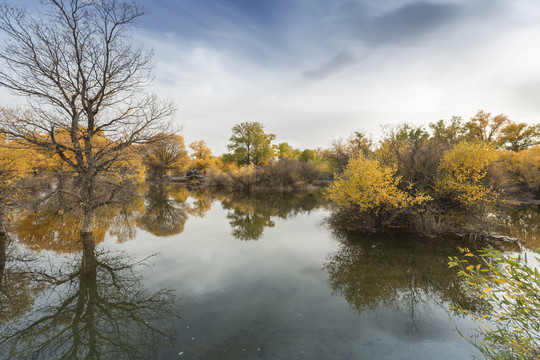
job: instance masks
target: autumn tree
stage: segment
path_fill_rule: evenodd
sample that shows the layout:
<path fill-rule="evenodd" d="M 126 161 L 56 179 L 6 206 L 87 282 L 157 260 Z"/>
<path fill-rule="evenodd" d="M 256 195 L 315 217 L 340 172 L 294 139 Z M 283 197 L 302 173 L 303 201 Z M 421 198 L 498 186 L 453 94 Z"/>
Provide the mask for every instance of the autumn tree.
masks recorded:
<path fill-rule="evenodd" d="M 236 163 L 240 165 L 244 164 L 248 165 L 252 164 L 259 165 L 263 165 L 269 162 L 274 157 L 274 151 L 270 143 L 275 139 L 275 134 L 266 134 L 264 131 L 264 126 L 258 122 L 245 122 L 235 125 L 232 129 L 232 135 L 230 139 L 230 144 L 227 146 L 229 151 L 232 151 L 231 157 Z"/>
<path fill-rule="evenodd" d="M 131 32 L 145 11 L 134 1 L 96 0 L 44 0 L 46 9 L 36 15 L 18 6 L 3 4 L 0 8 L 0 28 L 6 41 L 0 51 L 0 85 L 13 94 L 26 97 L 31 111 L 11 118 L 2 118 L 0 125 L 4 134 L 17 140 L 54 153 L 75 173 L 78 181 L 78 189 L 69 192 L 80 205 L 82 216 L 81 233 L 92 233 L 95 209 L 118 199 L 124 187 L 124 178 L 118 171 L 118 165 L 125 169 L 130 163 L 126 150 L 133 146 L 151 140 L 156 134 L 164 132 L 164 120 L 173 113 L 175 106 L 145 92 L 151 82 L 153 65 L 152 54 L 131 43 Z M 57 138 L 59 133 L 67 134 L 66 142 Z"/>
<path fill-rule="evenodd" d="M 151 142 L 143 146 L 142 151 L 142 159 L 145 166 L 152 179 L 160 181 L 171 171 L 182 172 L 187 166 L 190 160 L 186 148 L 185 150 L 184 140 L 180 135 L 160 134 L 154 137 Z"/>
<path fill-rule="evenodd" d="M 540 124 L 528 125 L 524 123 L 513 123 L 513 122 L 506 125 L 501 131 L 501 135 L 498 140 L 498 146 L 517 152 L 527 149 L 532 146 L 540 144 Z"/>
<path fill-rule="evenodd" d="M 487 143 L 492 143 L 496 144 L 499 140 L 502 130 L 510 121 L 507 116 L 503 114 L 495 115 L 495 116 L 480 109 L 464 126 L 467 132 L 466 136 L 469 141 L 473 141 L 478 140 Z"/>
<path fill-rule="evenodd" d="M 215 162 L 212 155 L 211 149 L 207 145 L 205 141 L 201 140 L 193 142 L 188 145 L 192 151 L 191 156 L 193 161 L 192 166 L 198 170 L 202 170 L 207 168 L 214 164 Z"/>

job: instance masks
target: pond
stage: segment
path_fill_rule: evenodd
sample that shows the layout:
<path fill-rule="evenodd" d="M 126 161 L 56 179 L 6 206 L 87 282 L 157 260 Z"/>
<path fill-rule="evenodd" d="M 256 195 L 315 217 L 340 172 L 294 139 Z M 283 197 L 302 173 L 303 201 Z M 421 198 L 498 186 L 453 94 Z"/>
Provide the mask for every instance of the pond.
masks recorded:
<path fill-rule="evenodd" d="M 481 308 L 482 303 L 467 294 L 461 281 L 447 265 L 448 257 L 458 254 L 457 246 L 472 246 L 449 238 L 420 238 L 409 234 L 359 235 L 333 229 L 324 221 L 330 213 L 317 192 L 241 196 L 169 186 L 146 188 L 144 197 L 126 206 L 102 211 L 98 217 L 100 226 L 93 239 L 79 241 L 76 216 L 55 202 L 25 211 L 14 219 L 6 266 L 2 274 L 0 357 L 49 359 L 70 358 L 120 359 L 126 358 L 192 359 L 468 359 L 481 354 L 455 330 L 474 337 L 472 321 L 449 310 L 449 304 L 455 302 L 470 310 Z"/>

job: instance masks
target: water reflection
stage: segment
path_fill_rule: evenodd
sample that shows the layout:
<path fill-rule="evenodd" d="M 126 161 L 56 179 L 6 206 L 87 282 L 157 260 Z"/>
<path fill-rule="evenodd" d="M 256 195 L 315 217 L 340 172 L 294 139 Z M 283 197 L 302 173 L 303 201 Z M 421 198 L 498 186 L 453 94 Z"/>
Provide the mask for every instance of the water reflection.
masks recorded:
<path fill-rule="evenodd" d="M 47 359 L 73 359 L 77 358 L 96 359 L 154 358 L 158 347 L 165 345 L 172 335 L 166 330 L 167 324 L 177 315 L 172 292 L 166 289 L 152 293 L 144 289 L 141 275 L 137 271 L 138 264 L 123 252 L 114 252 L 104 249 L 96 249 L 95 239 L 91 235 L 79 240 L 81 252 L 67 261 L 54 260 L 50 266 L 42 260 L 27 265 L 24 270 L 5 272 L 2 278 L 2 288 L 12 295 L 15 287 L 22 295 L 17 298 L 26 300 L 16 304 L 5 303 L 7 297 L 2 297 L 2 309 L 7 306 L 8 311 L 2 311 L 0 321 L 0 353 L 16 359 L 40 358 Z M 15 306 L 20 306 L 23 311 L 12 311 Z M 40 298 L 37 289 L 45 295 Z"/>
<path fill-rule="evenodd" d="M 279 218 L 284 219 L 293 217 L 300 213 L 306 212 L 307 213 L 322 206 L 323 202 L 320 192 L 294 192 L 290 193 L 270 193 L 249 195 L 234 193 L 225 195 L 223 194 L 216 195 L 220 200 L 224 209 L 228 210 L 227 218 L 232 229 L 231 234 L 237 239 L 246 241 L 260 239 L 263 235 L 265 228 L 274 227 L 276 222 L 272 219 Z"/>
<path fill-rule="evenodd" d="M 34 251 L 49 250 L 58 253 L 74 253 L 82 250 L 82 246 L 79 240 L 81 214 L 71 204 L 67 203 L 59 196 L 54 196 L 47 201 L 35 205 L 22 211 L 15 216 L 14 233 L 20 241 Z M 142 198 L 134 197 L 128 202 L 111 205 L 97 209 L 94 230 L 94 238 L 96 243 L 101 243 L 105 238 L 107 232 L 116 237 L 120 243 L 134 238 L 136 234 L 136 221 L 144 210 L 144 202 Z"/>
<path fill-rule="evenodd" d="M 486 306 L 483 302 L 466 291 L 460 278 L 456 277 L 455 272 L 448 268 L 448 256 L 455 254 L 459 245 L 473 246 L 473 244 L 459 244 L 454 240 L 442 238 L 433 239 L 421 238 L 405 234 L 368 236 L 336 231 L 340 247 L 326 261 L 323 266 L 334 294 L 339 294 L 345 298 L 353 310 L 359 314 L 368 311 L 375 312 L 384 307 L 394 308 L 409 316 L 408 330 L 418 332 L 417 313 L 425 304 L 434 303 L 445 309 L 452 303 L 460 304 L 469 311 L 477 311 Z"/>
<path fill-rule="evenodd" d="M 140 218 L 138 222 L 139 227 L 157 236 L 169 236 L 178 234 L 184 231 L 185 224 L 189 216 L 188 212 L 189 206 L 186 201 L 190 193 L 185 187 L 180 187 L 166 186 L 161 184 L 150 186 L 145 197 L 146 201 L 145 212 Z"/>
<path fill-rule="evenodd" d="M 503 233 L 511 237 L 519 238 L 528 248 L 540 248 L 540 205 L 533 205 L 531 206 L 514 207 L 504 212 L 499 213 L 496 218 L 499 224 L 498 228 Z"/>

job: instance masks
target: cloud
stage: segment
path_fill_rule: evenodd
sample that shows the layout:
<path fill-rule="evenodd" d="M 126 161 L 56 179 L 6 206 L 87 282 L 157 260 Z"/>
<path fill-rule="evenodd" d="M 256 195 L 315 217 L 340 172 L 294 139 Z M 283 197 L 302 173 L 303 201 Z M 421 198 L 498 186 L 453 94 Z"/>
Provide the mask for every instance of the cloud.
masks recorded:
<path fill-rule="evenodd" d="M 533 0 L 517 0 L 510 2 L 498 0 L 444 0 L 422 1 L 387 0 L 374 1 L 322 0 L 269 1 L 245 4 L 245 0 L 211 0 L 204 2 L 177 0 L 159 12 L 170 12 L 155 26 L 143 29 L 144 42 L 154 47 L 158 64 L 156 71 L 156 89 L 162 94 L 176 99 L 180 105 L 178 119 L 185 125 L 183 133 L 187 143 L 204 138 L 216 154 L 224 152 L 233 124 L 245 121 L 262 121 L 268 131 L 277 134 L 277 142 L 286 141 L 300 148 L 326 146 L 333 139 L 360 129 L 378 136 L 382 124 L 408 122 L 419 125 L 454 115 L 471 116 L 479 109 L 508 115 L 515 121 L 537 121 L 536 82 L 540 51 L 531 45 L 540 37 L 540 3 Z"/>
<path fill-rule="evenodd" d="M 335 56 L 331 59 L 315 69 L 307 71 L 305 71 L 302 73 L 305 77 L 315 79 L 322 79 L 334 74 L 355 64 L 359 61 L 358 57 L 353 53 L 349 50 L 342 50 Z"/>

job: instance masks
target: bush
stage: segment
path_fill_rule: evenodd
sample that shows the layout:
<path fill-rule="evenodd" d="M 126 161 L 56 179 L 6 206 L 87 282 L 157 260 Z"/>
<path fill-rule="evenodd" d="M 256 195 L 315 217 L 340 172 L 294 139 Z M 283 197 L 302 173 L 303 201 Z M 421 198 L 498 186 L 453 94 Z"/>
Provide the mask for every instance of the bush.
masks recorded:
<path fill-rule="evenodd" d="M 400 189 L 401 178 L 395 175 L 395 169 L 380 164 L 377 160 L 368 159 L 359 152 L 350 160 L 343 173 L 337 176 L 336 181 L 331 185 L 326 194 L 327 198 L 335 203 L 338 208 L 343 214 L 373 217 L 382 220 L 388 220 L 406 212 L 412 213 L 417 208 L 432 198 L 421 193 L 411 195 L 406 191 Z"/>
<path fill-rule="evenodd" d="M 227 173 L 213 171 L 209 173 L 209 184 L 221 188 L 237 191 L 242 191 L 249 192 L 258 189 L 298 189 L 310 184 L 319 178 L 320 174 L 315 165 L 310 162 L 305 163 L 298 160 L 282 159 L 276 163 L 264 166 L 257 166 L 251 165 L 233 169 Z"/>
<path fill-rule="evenodd" d="M 527 264 L 526 258 L 506 256 L 491 248 L 487 248 L 480 252 L 479 256 L 474 255 L 465 249 L 461 249 L 464 254 L 462 260 L 457 257 L 450 258 L 449 266 L 459 268 L 458 276 L 464 277 L 470 291 L 488 302 L 489 306 L 486 311 L 479 313 L 471 313 L 455 305 L 452 307 L 459 312 L 470 316 L 481 324 L 478 328 L 484 339 L 481 343 L 473 343 L 484 355 L 488 359 L 540 359 L 540 274 L 537 268 L 533 268 Z"/>
<path fill-rule="evenodd" d="M 474 208 L 482 208 L 496 200 L 499 194 L 492 187 L 485 184 L 485 178 L 487 174 L 487 166 L 497 159 L 497 153 L 489 144 L 478 142 L 462 142 L 457 145 L 451 150 L 444 154 L 438 167 L 440 174 L 435 184 L 435 191 L 437 196 L 441 199 L 452 203 L 456 203 L 466 209 Z"/>

